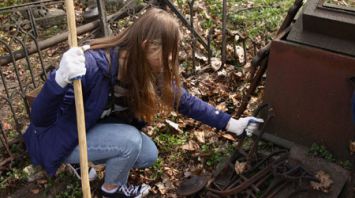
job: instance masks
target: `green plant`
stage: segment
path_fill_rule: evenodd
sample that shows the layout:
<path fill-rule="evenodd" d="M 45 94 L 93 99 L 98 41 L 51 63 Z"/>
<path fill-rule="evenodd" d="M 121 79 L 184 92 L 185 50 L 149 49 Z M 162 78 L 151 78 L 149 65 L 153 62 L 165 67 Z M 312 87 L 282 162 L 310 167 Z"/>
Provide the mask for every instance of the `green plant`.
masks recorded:
<path fill-rule="evenodd" d="M 221 160 L 232 153 L 235 149 L 233 145 L 231 144 L 220 145 L 208 144 L 203 144 L 201 147 L 201 151 L 204 153 L 210 154 L 206 157 L 206 161 L 205 162 L 207 166 L 212 167 L 216 166 L 217 164 L 221 162 Z"/>
<path fill-rule="evenodd" d="M 187 141 L 187 135 L 185 134 L 178 135 L 174 134 L 166 133 L 159 133 L 155 139 L 155 140 L 159 146 L 161 152 L 167 152 L 171 151 L 176 150 L 177 146 L 180 146 L 186 143 Z"/>
<path fill-rule="evenodd" d="M 332 154 L 328 151 L 324 145 L 320 145 L 315 143 L 313 143 L 310 148 L 308 152 L 310 154 L 314 156 L 319 157 L 331 162 L 335 162 L 335 158 L 334 158 L 333 154 Z"/>
<path fill-rule="evenodd" d="M 80 183 L 76 183 L 78 182 L 74 183 L 68 183 L 68 184 L 65 189 L 65 190 L 61 192 L 61 193 L 56 196 L 56 198 L 73 198 L 82 197 L 82 192 L 81 188 Z"/>
<path fill-rule="evenodd" d="M 68 175 L 67 173 L 63 173 L 59 176 L 58 180 L 62 182 L 62 183 L 66 185 L 65 187 L 60 193 L 55 196 L 57 198 L 73 198 L 82 197 L 82 192 L 80 180 L 78 180 L 75 176 L 71 175 Z M 57 181 L 56 181 L 57 183 L 59 182 Z M 52 183 L 51 185 L 53 185 Z"/>
<path fill-rule="evenodd" d="M 16 183 L 23 181 L 27 178 L 27 174 L 23 171 L 20 169 L 16 168 L 12 168 L 4 174 L 0 176 L 0 189 L 6 189 L 9 185 L 9 184 L 17 182 Z"/>
<path fill-rule="evenodd" d="M 150 179 L 155 180 L 161 177 L 161 176 L 163 172 L 162 165 L 163 167 L 163 159 L 159 157 L 152 167 L 151 166 L 152 172 L 153 173 L 150 177 Z"/>
<path fill-rule="evenodd" d="M 352 164 L 349 160 L 345 160 L 343 161 L 339 161 L 338 164 L 344 168 L 348 170 L 351 170 L 352 168 Z"/>
<path fill-rule="evenodd" d="M 208 157 L 207 157 L 206 161 L 206 165 L 212 167 L 213 167 L 219 163 L 223 158 L 224 154 L 221 152 L 216 151 L 211 154 L 213 155 L 211 155 Z"/>

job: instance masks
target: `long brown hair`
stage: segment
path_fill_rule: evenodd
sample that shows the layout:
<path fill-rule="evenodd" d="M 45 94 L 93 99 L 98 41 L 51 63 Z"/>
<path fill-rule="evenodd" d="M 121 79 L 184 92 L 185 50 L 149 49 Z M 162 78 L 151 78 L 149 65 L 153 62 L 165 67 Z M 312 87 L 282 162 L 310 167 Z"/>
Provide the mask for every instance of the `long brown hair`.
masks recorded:
<path fill-rule="evenodd" d="M 178 45 L 180 38 L 180 34 L 179 25 L 175 19 L 170 14 L 163 10 L 156 8 L 151 8 L 128 28 L 116 36 L 106 38 L 102 38 L 94 40 L 90 43 L 92 49 L 105 48 L 109 48 L 117 46 L 127 51 L 126 61 L 122 71 L 123 81 L 127 83 L 128 89 L 129 104 L 132 111 L 136 117 L 150 122 L 157 113 L 170 111 L 178 106 L 179 100 L 181 94 L 179 73 L 177 61 Z M 161 58 L 163 65 L 163 69 L 161 75 L 156 75 L 148 64 L 146 58 L 147 46 L 143 47 L 144 41 L 159 41 L 161 45 Z M 162 81 L 157 85 L 157 81 Z"/>

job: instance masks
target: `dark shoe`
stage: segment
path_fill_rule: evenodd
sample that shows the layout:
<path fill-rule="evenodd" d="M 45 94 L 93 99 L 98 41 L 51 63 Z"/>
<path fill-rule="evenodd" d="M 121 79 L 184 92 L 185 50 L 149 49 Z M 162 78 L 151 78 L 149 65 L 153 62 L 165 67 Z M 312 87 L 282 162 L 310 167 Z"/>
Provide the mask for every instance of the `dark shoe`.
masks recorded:
<path fill-rule="evenodd" d="M 81 173 L 80 164 L 66 164 L 69 168 L 71 173 L 75 175 L 80 181 L 81 179 Z M 89 181 L 92 181 L 96 179 L 97 178 L 97 174 L 94 168 L 90 167 L 89 168 Z"/>
<path fill-rule="evenodd" d="M 102 198 L 141 198 L 145 196 L 149 193 L 150 187 L 150 186 L 146 184 L 141 184 L 143 185 L 136 185 L 138 186 L 131 185 L 127 187 L 126 185 L 122 186 L 119 188 L 118 188 L 116 192 L 112 193 L 108 193 L 104 191 L 100 188 Z"/>

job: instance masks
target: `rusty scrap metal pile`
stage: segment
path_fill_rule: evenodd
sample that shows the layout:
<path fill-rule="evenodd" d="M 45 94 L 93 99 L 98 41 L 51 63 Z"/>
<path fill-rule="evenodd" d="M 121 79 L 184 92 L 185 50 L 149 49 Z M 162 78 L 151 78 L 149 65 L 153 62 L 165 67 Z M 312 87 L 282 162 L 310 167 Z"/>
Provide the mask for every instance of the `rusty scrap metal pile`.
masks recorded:
<path fill-rule="evenodd" d="M 303 193 L 309 191 L 314 191 L 310 185 L 313 182 L 320 183 L 321 181 L 316 177 L 316 173 L 306 169 L 299 161 L 291 158 L 288 149 L 279 147 L 270 151 L 258 149 L 260 141 L 265 132 L 265 128 L 274 116 L 273 109 L 266 104 L 259 107 L 256 111 L 255 116 L 260 116 L 260 112 L 266 112 L 267 116 L 266 120 L 259 131 L 258 136 L 254 137 L 253 142 L 250 148 L 244 149 L 243 147 L 245 139 L 240 140 L 234 152 L 230 157 L 217 167 L 211 178 L 200 176 L 193 176 L 184 180 L 177 191 L 178 194 L 183 196 L 216 197 L 233 197 L 254 198 L 259 197 L 263 198 L 286 197 L 290 197 L 295 196 L 299 193 Z"/>
<path fill-rule="evenodd" d="M 240 140 L 238 147 L 231 157 L 222 168 L 214 173 L 214 178 L 209 183 L 207 187 L 207 197 L 222 197 L 235 195 L 231 197 L 249 197 L 254 198 L 258 197 L 267 198 L 275 197 L 278 193 L 290 185 L 298 186 L 290 192 L 289 191 L 287 198 L 296 193 L 300 190 L 304 192 L 307 188 L 301 186 L 309 184 L 312 181 L 319 182 L 313 173 L 309 172 L 298 163 L 289 159 L 289 153 L 287 149 L 276 149 L 276 151 L 266 152 L 265 150 L 258 152 L 258 144 L 264 132 L 265 126 L 269 123 L 273 116 L 272 108 L 269 108 L 268 112 L 268 116 L 259 135 L 255 138 L 253 143 L 248 152 L 242 149 L 244 140 Z M 238 169 L 237 165 L 243 163 L 245 168 Z"/>

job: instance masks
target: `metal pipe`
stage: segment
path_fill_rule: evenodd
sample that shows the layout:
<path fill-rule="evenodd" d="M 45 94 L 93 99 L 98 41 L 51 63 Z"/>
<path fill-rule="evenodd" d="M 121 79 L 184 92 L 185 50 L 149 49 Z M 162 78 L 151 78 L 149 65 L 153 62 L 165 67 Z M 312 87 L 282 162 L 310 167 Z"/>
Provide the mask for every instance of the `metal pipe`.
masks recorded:
<path fill-rule="evenodd" d="M 102 32 L 104 36 L 109 36 L 109 31 L 107 23 L 107 18 L 105 10 L 106 10 L 105 7 L 105 2 L 102 0 L 97 0 L 97 5 L 99 12 L 100 25 L 103 32 Z"/>
<path fill-rule="evenodd" d="M 3 129 L 2 123 L 0 123 L 0 130 L 1 132 L 0 139 L 5 148 L 5 149 L 8 153 L 11 158 L 13 156 L 11 150 L 9 148 L 8 141 Z"/>
<path fill-rule="evenodd" d="M 27 65 L 30 73 L 31 79 L 31 81 L 35 88 L 37 87 L 35 83 L 34 75 L 33 72 L 30 62 L 29 57 L 26 46 L 25 45 L 23 41 L 17 37 L 15 37 L 15 41 L 16 39 L 21 45 L 26 56 L 25 55 Z"/>
<path fill-rule="evenodd" d="M 193 72 L 197 71 L 196 70 L 195 61 L 195 36 L 193 33 L 191 37 L 192 41 L 191 43 L 192 53 L 192 62 Z M 193 30 L 194 28 L 194 23 L 193 19 L 194 15 L 193 6 L 195 1 L 193 0 L 192 0 L 188 2 L 190 10 L 190 25 Z"/>
<path fill-rule="evenodd" d="M 214 31 L 213 27 L 212 29 L 211 27 L 208 32 L 208 38 L 207 36 L 208 41 L 207 39 L 208 44 L 207 42 L 208 48 L 208 64 L 211 64 L 212 51 L 211 48 L 211 38 Z"/>

